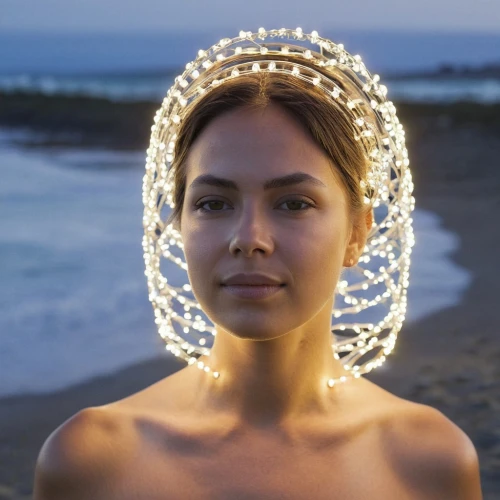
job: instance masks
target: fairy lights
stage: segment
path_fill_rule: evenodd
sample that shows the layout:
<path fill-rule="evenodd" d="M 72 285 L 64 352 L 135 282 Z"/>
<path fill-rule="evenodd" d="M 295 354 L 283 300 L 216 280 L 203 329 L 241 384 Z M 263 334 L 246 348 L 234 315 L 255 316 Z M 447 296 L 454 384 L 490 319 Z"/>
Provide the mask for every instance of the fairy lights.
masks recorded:
<path fill-rule="evenodd" d="M 382 365 L 393 349 L 406 315 L 410 260 L 414 239 L 411 214 L 414 208 L 413 186 L 403 126 L 398 120 L 394 104 L 387 99 L 387 87 L 381 84 L 379 75 L 370 75 L 360 56 L 348 54 L 343 45 L 321 37 L 316 31 L 306 35 L 301 28 L 272 30 L 259 29 L 256 33 L 241 31 L 236 39 L 225 38 L 208 49 L 199 51 L 195 60 L 186 64 L 184 72 L 175 79 L 154 118 L 143 180 L 144 226 L 143 249 L 148 290 L 159 334 L 166 343 L 166 350 L 218 379 L 221 374 L 197 359 L 202 355 L 210 356 L 210 342 L 217 333 L 192 293 L 187 274 L 181 286 L 169 281 L 160 266 L 164 261 L 174 266 L 175 275 L 187 270 L 180 233 L 165 223 L 164 206 L 174 208 L 173 195 L 174 186 L 172 165 L 178 129 L 184 117 L 202 95 L 229 80 L 251 73 L 279 73 L 308 82 L 323 91 L 330 99 L 333 106 L 340 106 L 352 119 L 356 140 L 361 141 L 369 167 L 367 177 L 360 183 L 365 192 L 364 202 L 373 205 L 375 218 L 363 253 L 355 266 L 345 270 L 345 274 L 337 283 L 335 305 L 332 311 L 332 349 L 335 359 L 340 360 L 348 375 L 327 381 L 328 388 L 358 377 Z M 289 60 L 281 60 L 289 54 Z"/>

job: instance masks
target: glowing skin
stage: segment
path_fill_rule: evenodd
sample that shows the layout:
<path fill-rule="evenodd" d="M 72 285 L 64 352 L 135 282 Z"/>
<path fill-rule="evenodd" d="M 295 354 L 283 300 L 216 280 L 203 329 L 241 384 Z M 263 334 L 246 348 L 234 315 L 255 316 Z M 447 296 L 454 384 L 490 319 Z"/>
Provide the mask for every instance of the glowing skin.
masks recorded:
<path fill-rule="evenodd" d="M 357 230 L 352 223 L 345 190 L 325 153 L 299 124 L 279 107 L 272 105 L 260 110 L 239 109 L 217 117 L 203 131 L 193 145 L 187 158 L 187 187 L 182 213 L 181 231 L 193 294 L 217 329 L 211 356 L 200 358 L 222 374 L 217 381 L 200 372 L 202 390 L 197 399 L 201 406 L 212 405 L 220 409 L 229 408 L 243 420 L 258 419 L 260 424 L 271 424 L 295 415 L 327 411 L 333 397 L 325 380 L 345 374 L 340 361 L 334 360 L 330 327 L 335 288 L 342 269 L 361 255 L 371 219 L 368 215 Z M 260 272 L 277 277 L 285 284 L 280 291 L 264 299 L 254 300 L 240 298 L 227 292 L 221 285 L 222 280 L 237 272 Z M 264 190 L 265 181 L 299 172 L 307 173 L 317 181 Z M 233 181 L 239 190 L 205 184 L 190 186 L 196 178 L 208 174 Z"/>

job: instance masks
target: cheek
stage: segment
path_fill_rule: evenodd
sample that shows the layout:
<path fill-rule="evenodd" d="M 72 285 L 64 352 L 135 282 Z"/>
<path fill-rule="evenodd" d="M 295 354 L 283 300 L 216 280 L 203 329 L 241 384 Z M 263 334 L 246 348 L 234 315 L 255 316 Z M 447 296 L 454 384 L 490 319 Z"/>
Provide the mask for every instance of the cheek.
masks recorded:
<path fill-rule="evenodd" d="M 294 269 L 289 269 L 293 274 L 299 292 L 310 296 L 319 295 L 324 299 L 330 296 L 336 285 L 341 271 L 344 253 L 344 238 L 343 227 L 339 224 L 318 224 L 308 228 L 307 232 L 295 237 L 293 243 L 286 252 L 290 254 L 289 262 L 293 262 Z"/>
<path fill-rule="evenodd" d="M 207 237 L 206 232 L 199 231 L 194 228 L 190 228 L 190 230 L 182 233 L 184 245 L 184 253 L 188 268 L 188 276 L 195 296 L 201 303 L 204 293 L 204 289 L 209 289 L 216 281 L 212 282 L 216 277 L 213 272 L 216 265 L 217 256 L 220 249 L 220 243 L 218 244 L 216 238 Z"/>

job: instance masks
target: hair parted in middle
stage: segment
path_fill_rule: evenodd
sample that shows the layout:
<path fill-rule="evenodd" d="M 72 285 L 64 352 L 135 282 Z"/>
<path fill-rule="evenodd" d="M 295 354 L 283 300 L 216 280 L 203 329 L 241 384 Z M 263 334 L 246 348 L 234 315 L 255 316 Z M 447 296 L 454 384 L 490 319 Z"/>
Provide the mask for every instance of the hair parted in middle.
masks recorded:
<path fill-rule="evenodd" d="M 368 164 L 361 142 L 355 140 L 355 130 L 350 117 L 342 109 L 338 103 L 333 103 L 331 97 L 321 90 L 302 80 L 277 73 L 262 73 L 244 75 L 224 82 L 197 100 L 196 105 L 187 107 L 177 136 L 172 164 L 174 184 L 173 200 L 175 205 L 166 222 L 179 229 L 181 225 L 181 216 L 186 188 L 187 170 L 186 159 L 191 147 L 201 133 L 211 121 L 225 113 L 238 109 L 264 109 L 270 105 L 278 106 L 300 125 L 325 152 L 331 161 L 333 170 L 345 187 L 352 221 L 356 221 L 356 216 L 371 208 L 364 203 L 365 192 L 359 184 L 366 179 Z M 328 71 L 328 77 L 332 79 L 332 73 Z M 314 67 L 316 71 L 322 72 L 320 68 Z"/>

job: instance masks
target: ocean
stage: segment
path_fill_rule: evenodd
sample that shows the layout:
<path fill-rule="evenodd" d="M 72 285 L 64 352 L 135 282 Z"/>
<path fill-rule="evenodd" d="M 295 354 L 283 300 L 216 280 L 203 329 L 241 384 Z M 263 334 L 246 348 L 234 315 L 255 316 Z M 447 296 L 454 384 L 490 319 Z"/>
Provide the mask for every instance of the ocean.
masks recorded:
<path fill-rule="evenodd" d="M 108 374 L 135 363 L 165 354 L 164 344 L 157 332 L 152 308 L 149 302 L 142 253 L 142 182 L 145 154 L 102 151 L 29 151 L 9 147 L 6 134 L 0 138 L 0 205 L 4 215 L 0 220 L 0 365 L 0 396 L 48 392 L 61 389 L 99 375 Z M 450 260 L 450 254 L 460 245 L 457 236 L 442 228 L 440 219 L 432 213 L 418 209 L 414 213 L 414 226 L 417 242 L 413 252 L 407 321 L 412 322 L 457 303 L 472 279 L 470 273 Z"/>
<path fill-rule="evenodd" d="M 0 89 L 7 90 L 21 89 L 52 94 L 81 94 L 107 97 L 117 100 L 151 99 L 161 101 L 176 74 L 180 72 L 186 62 L 195 58 L 198 49 L 207 48 L 224 36 L 232 35 L 226 32 L 213 33 L 89 34 L 47 34 L 3 32 L 0 36 Z M 500 65 L 500 34 L 376 32 L 336 30 L 320 33 L 339 43 L 343 43 L 349 52 L 360 54 L 371 73 L 380 73 L 389 85 L 389 99 L 411 101 L 444 102 L 466 99 L 487 103 L 500 102 L 500 77 L 483 77 L 404 78 L 392 79 L 396 75 L 436 70 L 444 66 L 478 68 L 487 64 Z"/>

